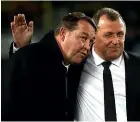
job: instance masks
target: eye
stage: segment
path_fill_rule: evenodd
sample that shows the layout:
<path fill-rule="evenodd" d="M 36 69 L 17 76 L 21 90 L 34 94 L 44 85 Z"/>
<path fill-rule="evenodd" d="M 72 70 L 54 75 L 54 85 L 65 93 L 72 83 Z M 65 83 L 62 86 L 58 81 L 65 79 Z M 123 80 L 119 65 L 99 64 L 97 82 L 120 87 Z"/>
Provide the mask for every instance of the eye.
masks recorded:
<path fill-rule="evenodd" d="M 92 38 L 90 41 L 90 46 L 92 46 L 94 41 Z"/>
<path fill-rule="evenodd" d="M 108 38 L 112 36 L 114 34 L 110 32 L 107 33 L 103 36 L 107 38 Z"/>
<path fill-rule="evenodd" d="M 85 42 L 87 39 L 88 38 L 84 36 L 80 36 L 81 41 Z"/>
<path fill-rule="evenodd" d="M 122 32 L 120 32 L 118 33 L 117 34 L 118 37 L 123 37 L 124 35 L 124 33 Z"/>

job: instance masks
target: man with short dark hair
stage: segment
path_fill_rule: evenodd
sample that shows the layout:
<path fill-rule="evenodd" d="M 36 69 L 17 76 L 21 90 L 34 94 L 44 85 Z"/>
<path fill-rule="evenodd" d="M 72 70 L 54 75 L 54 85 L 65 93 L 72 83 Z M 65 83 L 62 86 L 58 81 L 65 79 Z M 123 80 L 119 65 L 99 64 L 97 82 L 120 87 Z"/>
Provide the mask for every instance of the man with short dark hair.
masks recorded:
<path fill-rule="evenodd" d="M 6 88 L 4 92 L 9 98 L 5 102 L 2 112 L 2 120 L 34 121 L 52 121 L 73 120 L 72 111 L 68 112 L 74 105 L 70 105 L 69 96 L 69 89 L 70 81 L 68 82 L 66 75 L 71 64 L 79 64 L 86 58 L 89 53 L 95 37 L 96 26 L 91 18 L 80 12 L 75 12 L 67 15 L 63 17 L 61 22 L 59 26 L 55 32 L 51 31 L 47 34 L 44 37 L 39 43 L 31 44 L 20 49 L 10 58 L 8 67 L 9 71 L 7 75 L 7 79 L 8 83 Z M 14 39 L 18 42 L 20 39 L 28 42 L 29 41 L 33 31 L 33 24 L 31 21 L 28 27 L 25 21 L 23 15 L 18 15 L 20 19 L 16 17 L 12 26 L 12 31 Z M 23 33 L 23 38 L 19 38 Z M 15 45 L 18 46 L 19 44 Z"/>

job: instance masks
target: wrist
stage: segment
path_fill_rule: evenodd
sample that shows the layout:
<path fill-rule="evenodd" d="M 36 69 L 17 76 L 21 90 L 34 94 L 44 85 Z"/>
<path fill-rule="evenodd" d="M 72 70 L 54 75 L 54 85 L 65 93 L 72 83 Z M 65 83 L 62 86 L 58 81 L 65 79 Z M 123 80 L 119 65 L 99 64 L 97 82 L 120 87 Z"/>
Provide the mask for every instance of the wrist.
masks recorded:
<path fill-rule="evenodd" d="M 32 42 L 30 41 L 25 44 L 19 44 L 14 41 L 13 40 L 13 44 L 15 48 L 20 48 L 30 44 Z"/>
<path fill-rule="evenodd" d="M 13 44 L 15 48 L 20 48 L 20 46 L 16 43 L 13 41 Z"/>

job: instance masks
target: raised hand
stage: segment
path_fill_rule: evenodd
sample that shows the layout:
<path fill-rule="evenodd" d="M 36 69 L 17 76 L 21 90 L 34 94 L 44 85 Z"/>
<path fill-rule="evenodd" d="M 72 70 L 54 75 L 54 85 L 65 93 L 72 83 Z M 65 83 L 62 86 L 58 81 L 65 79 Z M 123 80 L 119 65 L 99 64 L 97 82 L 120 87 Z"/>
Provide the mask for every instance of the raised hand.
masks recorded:
<path fill-rule="evenodd" d="M 33 21 L 30 21 L 28 25 L 27 25 L 26 21 L 25 16 L 24 14 L 19 14 L 14 16 L 14 20 L 15 21 L 11 22 L 11 28 L 14 41 L 15 45 L 16 48 L 20 48 L 24 46 L 29 44 L 32 38 L 33 32 Z"/>

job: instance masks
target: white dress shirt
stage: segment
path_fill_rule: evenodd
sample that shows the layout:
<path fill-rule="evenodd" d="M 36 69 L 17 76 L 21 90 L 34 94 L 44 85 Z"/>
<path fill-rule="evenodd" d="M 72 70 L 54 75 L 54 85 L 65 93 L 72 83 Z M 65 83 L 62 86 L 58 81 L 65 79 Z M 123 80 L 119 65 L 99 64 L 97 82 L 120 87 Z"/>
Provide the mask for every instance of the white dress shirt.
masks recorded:
<path fill-rule="evenodd" d="M 103 66 L 100 64 L 105 61 L 95 53 L 94 49 L 92 49 L 92 51 L 87 60 L 84 66 L 80 80 L 77 96 L 77 108 L 75 121 L 86 121 L 103 122 L 105 121 L 104 104 L 104 97 L 103 78 Z M 121 55 L 118 59 L 114 60 L 111 65 L 110 68 L 112 76 L 114 90 L 115 100 L 116 110 L 117 118 L 117 122 L 125 122 L 127 121 L 126 110 L 126 101 L 125 82 L 125 67 L 123 55 Z"/>

